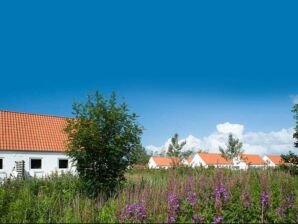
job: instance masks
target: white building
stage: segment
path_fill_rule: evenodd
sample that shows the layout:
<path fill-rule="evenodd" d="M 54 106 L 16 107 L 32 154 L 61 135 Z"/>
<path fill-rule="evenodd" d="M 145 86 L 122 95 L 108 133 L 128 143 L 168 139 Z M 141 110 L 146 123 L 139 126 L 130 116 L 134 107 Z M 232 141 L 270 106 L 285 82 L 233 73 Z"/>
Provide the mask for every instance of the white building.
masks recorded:
<path fill-rule="evenodd" d="M 245 170 L 251 168 L 264 168 L 266 164 L 265 165 L 265 161 L 258 155 L 254 154 L 243 154 L 238 158 L 233 160 L 233 167 L 237 169 L 243 169 Z"/>
<path fill-rule="evenodd" d="M 194 157 L 191 163 L 192 167 L 201 166 L 206 168 L 211 166 L 217 168 L 231 168 L 233 167 L 233 163 L 232 161 L 225 158 L 220 154 L 214 153 L 197 153 Z"/>
<path fill-rule="evenodd" d="M 75 168 L 65 153 L 65 145 L 67 137 L 63 130 L 66 125 L 66 118 L 53 116 L 23 113 L 4 111 L 0 111 L 0 179 L 16 176 L 19 169 L 16 164 L 20 162 L 24 163 L 24 174 L 28 176 L 45 176 L 55 172 L 61 173 L 70 171 L 75 173 Z"/>
<path fill-rule="evenodd" d="M 157 156 L 153 156 L 149 159 L 148 166 L 150 169 L 163 168 L 167 169 L 168 168 L 172 167 L 174 165 L 179 165 L 180 163 L 180 162 L 179 158 L 163 157 Z"/>
<path fill-rule="evenodd" d="M 192 164 L 192 160 L 194 159 L 190 156 L 187 158 L 185 158 L 181 161 L 184 166 L 191 166 Z"/>
<path fill-rule="evenodd" d="M 274 155 L 265 155 L 263 158 L 263 159 L 268 166 L 271 167 L 275 167 L 281 165 L 283 162 L 282 158 L 280 157 L 282 156 Z"/>

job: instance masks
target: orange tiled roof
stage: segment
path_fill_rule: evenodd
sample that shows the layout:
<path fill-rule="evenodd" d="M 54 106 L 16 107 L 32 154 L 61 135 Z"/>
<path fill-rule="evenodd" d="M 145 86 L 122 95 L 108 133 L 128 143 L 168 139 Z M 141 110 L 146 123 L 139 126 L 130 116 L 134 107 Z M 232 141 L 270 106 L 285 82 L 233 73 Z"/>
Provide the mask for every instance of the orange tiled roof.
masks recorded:
<path fill-rule="evenodd" d="M 264 165 L 265 163 L 262 158 L 258 155 L 252 154 L 243 154 L 242 153 L 241 158 L 246 164 L 253 165 Z"/>
<path fill-rule="evenodd" d="M 193 158 L 190 156 L 187 158 L 187 162 L 190 164 L 192 162 Z"/>
<path fill-rule="evenodd" d="M 232 161 L 225 158 L 220 154 L 214 153 L 198 153 L 199 155 L 206 164 L 209 165 L 226 164 L 232 164 Z"/>
<path fill-rule="evenodd" d="M 154 156 L 152 157 L 155 162 L 158 166 L 172 166 L 173 164 L 173 162 L 177 164 L 181 163 L 180 162 L 179 158 L 163 157 Z"/>
<path fill-rule="evenodd" d="M 283 161 L 281 157 L 282 156 L 273 155 L 269 155 L 267 156 L 274 164 L 278 165 L 283 163 Z"/>
<path fill-rule="evenodd" d="M 43 115 L 33 114 L 14 112 L 4 111 L 0 111 L 0 150 L 32 151 L 66 151 L 65 142 L 67 139 L 67 134 L 63 130 L 66 126 L 66 118 L 62 117 Z"/>

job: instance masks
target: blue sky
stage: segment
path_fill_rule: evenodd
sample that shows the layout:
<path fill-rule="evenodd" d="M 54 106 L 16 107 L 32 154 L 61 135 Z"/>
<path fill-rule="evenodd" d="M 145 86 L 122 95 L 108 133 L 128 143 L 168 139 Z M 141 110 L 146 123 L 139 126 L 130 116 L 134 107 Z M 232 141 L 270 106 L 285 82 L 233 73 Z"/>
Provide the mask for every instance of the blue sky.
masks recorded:
<path fill-rule="evenodd" d="M 71 105 L 74 100 L 83 100 L 86 94 L 98 90 L 107 95 L 114 90 L 127 101 L 131 109 L 139 115 L 141 124 L 146 128 L 143 137 L 144 145 L 162 145 L 173 133 L 178 132 L 184 138 L 191 135 L 201 138 L 215 131 L 217 124 L 227 122 L 244 125 L 246 132 L 262 132 L 267 133 L 291 127 L 295 124 L 290 111 L 293 104 L 292 96 L 297 95 L 298 73 L 298 27 L 297 2 L 261 1 L 210 1 L 206 2 L 190 1 L 185 2 L 179 1 L 114 1 L 107 3 L 96 1 L 81 2 L 75 1 L 38 1 L 22 2 L 0 2 L 0 109 L 67 116 L 71 115 Z"/>

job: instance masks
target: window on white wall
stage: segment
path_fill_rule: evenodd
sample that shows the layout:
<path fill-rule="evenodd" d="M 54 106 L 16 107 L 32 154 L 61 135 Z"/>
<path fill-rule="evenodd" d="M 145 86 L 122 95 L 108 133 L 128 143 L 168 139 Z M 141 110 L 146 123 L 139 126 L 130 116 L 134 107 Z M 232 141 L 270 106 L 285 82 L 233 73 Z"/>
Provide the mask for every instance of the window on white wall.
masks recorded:
<path fill-rule="evenodd" d="M 59 165 L 59 169 L 67 169 L 68 167 L 68 160 L 66 159 L 59 159 L 59 163 L 58 161 Z"/>
<path fill-rule="evenodd" d="M 31 159 L 30 162 L 30 169 L 41 169 L 42 167 L 42 159 Z"/>
<path fill-rule="evenodd" d="M 3 169 L 3 158 L 0 158 L 0 169 Z"/>

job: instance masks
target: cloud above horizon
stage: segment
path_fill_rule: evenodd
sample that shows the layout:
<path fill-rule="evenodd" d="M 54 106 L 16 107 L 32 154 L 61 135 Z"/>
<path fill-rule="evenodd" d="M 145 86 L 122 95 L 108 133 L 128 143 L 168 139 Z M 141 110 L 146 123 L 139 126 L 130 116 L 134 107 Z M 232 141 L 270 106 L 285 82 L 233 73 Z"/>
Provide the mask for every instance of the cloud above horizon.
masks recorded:
<path fill-rule="evenodd" d="M 238 124 L 234 124 L 227 122 L 216 125 L 216 131 L 207 136 L 200 138 L 190 135 L 184 139 L 181 139 L 179 142 L 186 141 L 186 145 L 183 149 L 184 151 L 191 150 L 195 152 L 200 149 L 210 152 L 219 152 L 219 146 L 225 146 L 229 133 L 231 133 L 241 140 L 243 143 L 243 148 L 246 153 L 258 154 L 262 155 L 267 154 L 277 154 L 286 153 L 290 150 L 294 150 L 293 128 L 283 129 L 266 133 L 264 132 L 244 132 L 245 128 L 244 125 Z M 165 154 L 170 142 L 170 137 L 163 146 L 156 146 L 150 145 L 146 147 L 147 151 L 154 154 Z"/>

